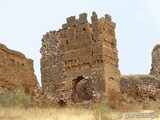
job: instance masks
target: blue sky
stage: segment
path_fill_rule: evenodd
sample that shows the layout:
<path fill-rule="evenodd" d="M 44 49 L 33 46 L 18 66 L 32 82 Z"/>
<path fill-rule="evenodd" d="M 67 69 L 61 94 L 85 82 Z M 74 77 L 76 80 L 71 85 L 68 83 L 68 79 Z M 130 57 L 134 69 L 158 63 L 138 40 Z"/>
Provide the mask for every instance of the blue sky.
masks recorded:
<path fill-rule="evenodd" d="M 150 70 L 151 66 L 151 52 L 153 48 L 156 44 L 160 43 L 160 0 L 100 0 L 97 3 L 97 0 L 47 0 L 0 0 L 0 43 L 4 44 L 9 48 L 14 49 L 23 53 L 29 58 L 33 59 L 34 61 L 35 72 L 39 81 L 41 81 L 40 72 L 40 58 L 41 56 L 39 52 L 41 45 L 41 39 L 44 34 L 48 31 L 53 30 L 58 30 L 61 26 L 65 22 L 67 17 L 74 15 L 78 18 L 79 14 L 84 12 L 88 13 L 88 18 L 89 22 L 93 10 L 97 12 L 99 18 L 105 15 L 106 13 L 111 15 L 113 20 L 117 24 L 116 29 L 116 35 L 119 59 L 119 68 L 122 74 L 148 74 Z"/>

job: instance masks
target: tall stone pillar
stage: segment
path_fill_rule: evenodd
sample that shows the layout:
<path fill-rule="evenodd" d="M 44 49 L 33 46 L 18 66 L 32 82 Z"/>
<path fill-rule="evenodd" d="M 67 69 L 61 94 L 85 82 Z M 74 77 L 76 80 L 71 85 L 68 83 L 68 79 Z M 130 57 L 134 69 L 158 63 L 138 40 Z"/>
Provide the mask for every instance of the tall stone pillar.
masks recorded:
<path fill-rule="evenodd" d="M 152 52 L 152 67 L 150 73 L 150 74 L 158 78 L 159 80 L 160 78 L 160 44 L 157 44 L 154 48 Z"/>

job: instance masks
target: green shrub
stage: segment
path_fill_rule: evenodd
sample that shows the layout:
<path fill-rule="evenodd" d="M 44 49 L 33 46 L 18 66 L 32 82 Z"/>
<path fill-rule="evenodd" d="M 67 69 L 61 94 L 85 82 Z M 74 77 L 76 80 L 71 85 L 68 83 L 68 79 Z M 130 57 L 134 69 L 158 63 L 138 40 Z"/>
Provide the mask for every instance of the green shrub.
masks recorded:
<path fill-rule="evenodd" d="M 155 102 L 157 101 L 151 101 L 147 104 L 149 105 L 149 109 L 156 111 L 159 110 L 159 105 Z"/>
<path fill-rule="evenodd" d="M 4 106 L 9 107 L 15 107 L 17 104 L 17 96 L 13 95 L 11 95 L 8 99 L 6 105 Z"/>
<path fill-rule="evenodd" d="M 32 104 L 31 99 L 29 95 L 26 95 L 25 91 L 24 90 L 23 86 L 19 86 L 19 88 L 17 92 L 15 93 L 6 95 L 0 96 L 0 106 L 5 107 L 17 107 L 15 106 L 19 107 L 22 107 L 27 108 L 31 106 Z"/>

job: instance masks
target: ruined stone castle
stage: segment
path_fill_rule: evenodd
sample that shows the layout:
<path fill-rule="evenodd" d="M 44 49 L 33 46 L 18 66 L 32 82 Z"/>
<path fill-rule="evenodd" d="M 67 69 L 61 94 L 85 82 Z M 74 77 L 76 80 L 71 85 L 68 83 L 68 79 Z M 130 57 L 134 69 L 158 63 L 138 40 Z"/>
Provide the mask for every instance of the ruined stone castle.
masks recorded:
<path fill-rule="evenodd" d="M 64 102 L 67 104 L 75 103 L 80 101 L 89 100 L 98 101 L 102 99 L 108 99 L 112 97 L 110 92 L 114 91 L 118 93 L 120 92 L 119 85 L 120 76 L 120 72 L 118 68 L 118 58 L 116 45 L 115 30 L 116 24 L 112 20 L 110 15 L 106 14 L 105 17 L 98 19 L 97 14 L 93 11 L 91 19 L 92 23 L 89 23 L 87 19 L 87 14 L 85 13 L 79 15 L 79 19 L 77 19 L 73 16 L 67 18 L 67 23 L 63 24 L 61 29 L 58 31 L 51 31 L 45 34 L 42 39 L 42 43 L 41 54 L 42 54 L 41 61 L 42 84 L 42 88 L 48 93 L 48 97 L 52 98 L 58 95 L 57 102 Z"/>
<path fill-rule="evenodd" d="M 86 13 L 80 14 L 78 19 L 74 16 L 67 18 L 66 23 L 62 25 L 61 29 L 57 31 L 51 31 L 45 34 L 42 39 L 42 46 L 40 50 L 42 55 L 41 60 L 41 65 L 42 87 L 38 86 L 38 82 L 34 73 L 33 64 L 33 60 L 26 58 L 22 53 L 9 49 L 4 45 L 0 43 L 0 97 L 4 96 L 5 99 L 7 93 L 16 93 L 20 84 L 24 87 L 26 93 L 29 93 L 30 88 L 34 88 L 34 92 L 30 98 L 38 103 L 46 105 L 87 105 L 91 106 L 104 101 L 110 101 L 114 104 L 121 96 L 126 95 L 133 98 L 138 101 L 141 102 L 152 100 L 160 100 L 160 46 L 159 44 L 155 46 L 152 52 L 152 67 L 149 75 L 121 75 L 118 66 L 118 58 L 117 43 L 115 35 L 115 30 L 116 24 L 112 21 L 111 16 L 107 14 L 103 17 L 99 19 L 96 13 L 93 11 L 91 18 L 91 23 L 88 22 Z"/>

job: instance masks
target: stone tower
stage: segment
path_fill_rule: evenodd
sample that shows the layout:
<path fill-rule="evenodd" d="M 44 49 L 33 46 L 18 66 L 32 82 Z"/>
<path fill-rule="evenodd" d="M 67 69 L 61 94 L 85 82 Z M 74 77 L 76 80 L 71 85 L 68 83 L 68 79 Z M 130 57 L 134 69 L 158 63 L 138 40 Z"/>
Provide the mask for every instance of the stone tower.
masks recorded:
<path fill-rule="evenodd" d="M 93 100 L 99 101 L 104 96 L 110 99 L 114 93 L 119 93 L 119 87 L 120 73 L 118 69 L 118 57 L 116 45 L 115 32 L 115 23 L 113 23 L 110 15 L 106 14 L 105 17 L 98 19 L 97 15 L 94 11 L 91 18 L 92 22 L 93 23 L 89 23 L 87 19 L 87 14 L 85 13 L 79 15 L 79 19 L 77 19 L 73 16 L 67 18 L 67 23 L 63 24 L 61 29 L 58 31 L 52 31 L 45 34 L 42 39 L 42 43 L 41 54 L 42 54 L 41 61 L 42 85 L 44 91 L 47 91 L 49 97 L 58 99 L 56 101 L 63 102 L 69 104 L 81 101 L 89 100 Z M 60 97 L 54 97 L 58 95 Z"/>
<path fill-rule="evenodd" d="M 158 43 L 154 48 L 152 52 L 152 67 L 150 73 L 152 75 L 158 78 L 159 80 L 160 78 L 160 46 Z"/>

